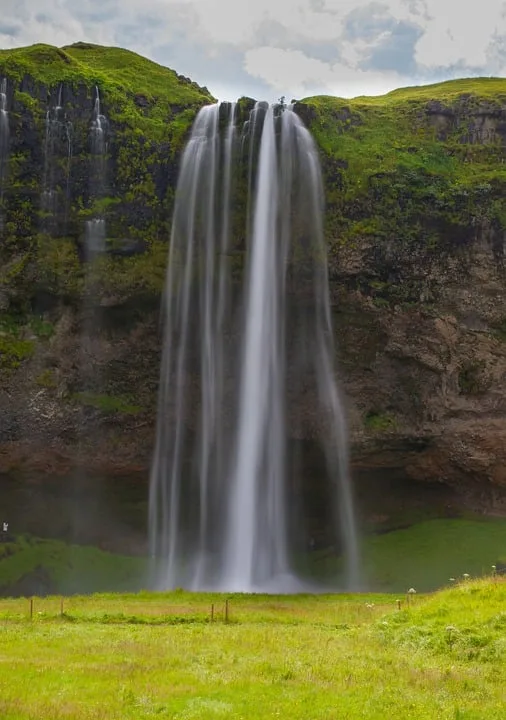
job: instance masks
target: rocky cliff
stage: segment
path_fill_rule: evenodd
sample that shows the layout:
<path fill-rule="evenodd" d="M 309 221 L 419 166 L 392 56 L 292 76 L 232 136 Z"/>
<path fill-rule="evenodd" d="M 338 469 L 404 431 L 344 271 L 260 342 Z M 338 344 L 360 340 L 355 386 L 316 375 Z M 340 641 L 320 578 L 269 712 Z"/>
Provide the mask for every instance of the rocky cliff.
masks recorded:
<path fill-rule="evenodd" d="M 397 91 L 381 98 L 309 98 L 295 105 L 320 145 L 327 197 L 327 230 L 333 308 L 342 384 L 348 405 L 357 491 L 366 517 L 379 524 L 397 511 L 406 488 L 442 489 L 435 502 L 500 513 L 506 510 L 505 448 L 506 296 L 504 245 L 506 221 L 506 80 L 479 79 Z M 61 487 L 83 467 L 88 478 L 110 477 L 145 490 L 153 444 L 160 351 L 159 309 L 179 155 L 196 109 L 213 98 L 190 81 L 124 50 L 81 45 L 60 49 L 42 46 L 0 53 L 0 78 L 6 77 L 11 139 L 8 172 L 4 189 L 0 281 L 0 476 Z M 108 123 L 105 191 L 97 195 L 90 180 L 89 132 L 97 86 Z M 82 254 L 84 222 L 99 213 L 107 218 L 107 252 L 91 269 Z M 317 496 L 319 460 L 309 420 L 307 436 L 300 437 L 309 491 Z M 49 168 L 47 158 L 47 114 L 60 104 L 72 136 L 58 134 Z M 41 199 L 51 176 L 53 203 L 48 207 Z M 303 410 L 311 419 L 310 397 Z"/>

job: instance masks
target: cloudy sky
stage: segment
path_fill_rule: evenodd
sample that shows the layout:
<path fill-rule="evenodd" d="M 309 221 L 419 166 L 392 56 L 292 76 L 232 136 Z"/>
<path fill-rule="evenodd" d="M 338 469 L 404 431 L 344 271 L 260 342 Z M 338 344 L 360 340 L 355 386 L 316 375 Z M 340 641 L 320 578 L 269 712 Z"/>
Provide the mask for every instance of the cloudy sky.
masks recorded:
<path fill-rule="evenodd" d="M 44 42 L 60 46 L 80 40 L 129 48 L 177 71 L 208 87 L 218 99 L 231 100 L 243 95 L 272 100 L 284 95 L 289 99 L 323 93 L 350 97 L 362 94 L 379 94 L 401 86 L 466 76 L 488 75 L 506 75 L 506 0 L 386 0 L 382 1 L 360 0 L 0 0 L 0 47 L 6 48 Z"/>

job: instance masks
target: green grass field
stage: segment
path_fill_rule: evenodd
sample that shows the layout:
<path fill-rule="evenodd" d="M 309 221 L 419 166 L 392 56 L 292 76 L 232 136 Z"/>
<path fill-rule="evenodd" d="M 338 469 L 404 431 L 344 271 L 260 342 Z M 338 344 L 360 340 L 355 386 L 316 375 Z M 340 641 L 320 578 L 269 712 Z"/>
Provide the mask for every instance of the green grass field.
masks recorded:
<path fill-rule="evenodd" d="M 458 586 L 426 598 L 416 595 L 408 606 L 405 595 L 229 596 L 229 622 L 224 621 L 225 596 L 178 592 L 167 594 L 100 595 L 66 598 L 62 617 L 59 598 L 35 599 L 32 620 L 28 599 L 0 601 L 0 716 L 4 720 L 101 720 L 163 718 L 232 718 L 241 719 L 288 718 L 292 720 L 385 719 L 503 719 L 506 702 L 506 582 L 496 579 L 461 582 Z"/>
<path fill-rule="evenodd" d="M 421 522 L 405 529 L 364 537 L 361 548 L 363 563 L 363 588 L 373 591 L 403 593 L 411 586 L 421 592 L 433 591 L 449 584 L 449 577 L 458 577 L 466 573 L 474 577 L 488 575 L 493 564 L 506 564 L 506 519 L 441 519 Z M 28 576 L 34 575 L 32 584 L 22 584 L 22 594 L 75 593 L 136 591 L 147 586 L 148 562 L 144 557 L 131 557 L 104 552 L 94 547 L 70 546 L 60 541 L 19 536 L 15 542 L 0 544 L 0 592 L 4 595 L 13 593 L 8 588 L 14 588 Z M 334 589 L 339 588 L 340 562 L 336 556 L 322 550 L 304 558 L 306 569 L 315 580 Z M 20 594 L 18 586 L 15 594 Z"/>

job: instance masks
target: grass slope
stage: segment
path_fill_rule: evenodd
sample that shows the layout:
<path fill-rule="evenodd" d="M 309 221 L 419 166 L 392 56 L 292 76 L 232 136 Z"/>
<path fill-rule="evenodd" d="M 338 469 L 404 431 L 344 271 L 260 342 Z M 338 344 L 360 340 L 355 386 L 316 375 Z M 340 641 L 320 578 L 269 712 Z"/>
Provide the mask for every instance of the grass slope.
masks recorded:
<path fill-rule="evenodd" d="M 105 552 L 93 547 L 66 544 L 60 541 L 36 539 L 26 536 L 20 536 L 13 542 L 0 544 L 0 591 L 9 592 L 9 588 L 20 587 L 24 594 L 45 594 L 52 591 L 67 594 L 77 592 L 83 593 L 96 591 L 138 589 L 145 579 L 146 569 L 146 561 L 142 558 L 123 556 Z"/>
<path fill-rule="evenodd" d="M 399 611 L 394 596 L 351 596 L 297 597 L 233 596 L 229 603 L 229 623 L 223 621 L 224 596 L 177 593 L 162 595 L 97 596 L 67 600 L 62 618 L 57 597 L 35 603 L 33 621 L 29 620 L 27 601 L 0 601 L 2 643 L 0 651 L 0 710 L 3 720 L 64 720 L 101 720 L 163 718 L 184 719 L 231 718 L 246 720 L 287 717 L 297 720 L 386 720 L 429 720 L 503 720 L 506 697 L 505 671 L 506 643 L 504 639 L 506 583 L 487 581 L 467 583 L 426 599 L 420 597 Z M 214 622 L 210 618 L 210 603 L 215 603 Z"/>
<path fill-rule="evenodd" d="M 449 81 L 428 86 L 403 88 L 379 97 L 359 97 L 350 100 L 326 96 L 311 97 L 302 101 L 310 127 L 321 149 L 329 208 L 329 234 L 342 242 L 353 242 L 358 238 L 373 236 L 379 245 L 385 238 L 401 244 L 419 243 L 433 249 L 448 242 L 451 233 L 462 235 L 473 223 L 496 222 L 506 228 L 506 204 L 504 200 L 506 177 L 503 107 L 506 100 L 506 80 L 499 78 L 475 78 Z"/>
<path fill-rule="evenodd" d="M 363 578 L 366 587 L 375 591 L 404 593 L 412 586 L 419 592 L 428 592 L 448 585 L 450 577 L 461 578 L 465 573 L 475 578 L 490 574 L 492 565 L 506 564 L 506 520 L 456 520 L 433 520 L 417 524 L 409 528 L 378 535 L 367 535 L 362 542 Z M 136 590 L 146 584 L 148 562 L 145 558 L 123 556 L 105 552 L 94 547 L 70 546 L 55 540 L 42 540 L 21 536 L 14 543 L 0 544 L 0 589 L 7 595 L 11 587 L 24 594 L 75 593 Z M 310 571 L 316 580 L 320 579 L 335 584 L 341 570 L 339 560 L 322 552 L 309 556 Z"/>
<path fill-rule="evenodd" d="M 62 48 L 41 44 L 0 51 L 0 73 L 20 81 L 27 75 L 35 82 L 52 88 L 65 81 L 76 88 L 83 83 L 91 88 L 97 86 L 107 97 L 110 105 L 121 104 L 124 116 L 134 115 L 138 122 L 144 117 L 153 123 L 167 121 L 167 110 L 174 105 L 194 107 L 213 100 L 208 90 L 179 75 L 173 70 L 159 65 L 133 52 L 119 48 L 82 43 L 78 43 Z M 142 106 L 135 104 L 135 98 L 143 98 Z"/>

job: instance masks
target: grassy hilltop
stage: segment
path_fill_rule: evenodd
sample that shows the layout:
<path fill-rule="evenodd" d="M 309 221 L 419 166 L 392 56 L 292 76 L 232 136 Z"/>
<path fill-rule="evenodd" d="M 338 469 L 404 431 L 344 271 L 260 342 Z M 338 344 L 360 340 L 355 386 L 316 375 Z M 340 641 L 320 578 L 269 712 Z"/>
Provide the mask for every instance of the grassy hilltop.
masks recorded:
<path fill-rule="evenodd" d="M 433 258 L 472 244 L 476 235 L 489 234 L 497 240 L 506 227 L 506 80 L 497 78 L 478 78 L 450 81 L 428 86 L 401 89 L 379 97 L 360 97 L 350 100 L 328 97 L 315 97 L 302 100 L 299 106 L 321 149 L 328 207 L 327 228 L 332 253 L 340 246 L 356 246 L 366 242 L 375 242 L 379 262 L 378 277 L 364 280 L 362 290 L 389 303 L 410 302 L 419 294 L 419 286 L 413 282 L 413 269 L 403 268 L 410 253 L 425 253 L 428 264 Z M 385 277 L 392 268 L 380 267 L 388 252 L 403 255 L 395 269 L 407 283 L 403 290 L 388 287 Z"/>
<path fill-rule="evenodd" d="M 175 123 L 182 130 L 186 129 L 185 122 L 192 119 L 196 109 L 205 101 L 210 102 L 214 100 L 208 90 L 200 87 L 189 79 L 179 75 L 173 70 L 159 65 L 131 51 L 113 47 L 105 47 L 83 42 L 61 48 L 40 44 L 9 50 L 0 50 L 0 74 L 19 81 L 27 77 L 46 88 L 55 88 L 61 83 L 67 83 L 76 88 L 83 86 L 92 89 L 97 85 L 111 113 L 111 120 L 135 127 L 139 136 L 145 133 L 152 139 L 166 137 L 168 128 L 182 110 L 186 110 L 185 116 Z M 31 99 L 35 103 L 43 97 Z M 174 107 L 180 112 L 174 113 Z"/>

